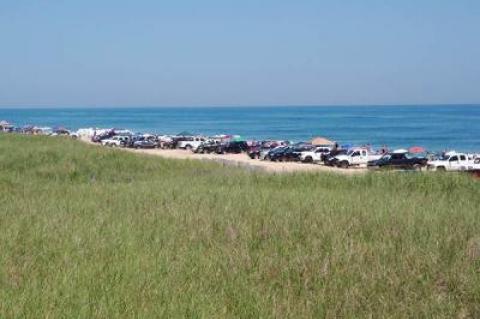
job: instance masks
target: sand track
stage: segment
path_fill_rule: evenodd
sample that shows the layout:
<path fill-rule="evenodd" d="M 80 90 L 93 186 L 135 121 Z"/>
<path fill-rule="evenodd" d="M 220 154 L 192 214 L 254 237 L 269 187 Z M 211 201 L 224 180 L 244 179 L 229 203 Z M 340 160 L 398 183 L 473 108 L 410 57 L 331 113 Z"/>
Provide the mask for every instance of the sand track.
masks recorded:
<path fill-rule="evenodd" d="M 355 168 L 343 169 L 334 167 L 330 167 L 318 164 L 309 164 L 294 162 L 275 162 L 250 159 L 246 154 L 196 154 L 190 151 L 179 149 L 140 149 L 118 148 L 118 150 L 127 151 L 139 154 L 145 154 L 153 156 L 159 156 L 165 158 L 185 160 L 200 160 L 213 161 L 225 165 L 241 167 L 251 170 L 263 171 L 273 173 L 311 172 L 326 172 L 344 174 L 348 175 L 365 173 L 368 169 L 364 168 Z M 81 140 L 89 144 L 101 146 L 99 145 L 86 140 Z"/>
<path fill-rule="evenodd" d="M 367 170 L 364 168 L 356 168 L 342 169 L 334 167 L 330 167 L 318 164 L 310 164 L 294 162 L 275 162 L 250 159 L 246 154 L 196 154 L 186 150 L 176 149 L 141 149 L 137 150 L 133 149 L 124 149 L 132 152 L 164 157 L 164 158 L 213 161 L 228 165 L 243 167 L 249 169 L 260 170 L 268 172 L 282 173 L 286 172 L 309 171 L 317 171 L 347 174 L 354 174 L 363 173 Z"/>

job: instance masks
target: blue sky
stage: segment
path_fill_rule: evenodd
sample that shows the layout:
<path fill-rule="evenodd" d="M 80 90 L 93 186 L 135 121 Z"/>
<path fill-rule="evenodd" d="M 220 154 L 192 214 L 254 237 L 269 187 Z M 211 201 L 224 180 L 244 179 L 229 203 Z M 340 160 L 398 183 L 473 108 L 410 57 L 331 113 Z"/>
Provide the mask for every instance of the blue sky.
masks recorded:
<path fill-rule="evenodd" d="M 480 103 L 480 1 L 476 0 L 348 0 L 344 1 L 220 0 L 135 1 L 109 0 L 62 1 L 58 0 L 1 0 L 0 8 L 0 106 L 119 106 L 236 105 L 300 105 Z"/>

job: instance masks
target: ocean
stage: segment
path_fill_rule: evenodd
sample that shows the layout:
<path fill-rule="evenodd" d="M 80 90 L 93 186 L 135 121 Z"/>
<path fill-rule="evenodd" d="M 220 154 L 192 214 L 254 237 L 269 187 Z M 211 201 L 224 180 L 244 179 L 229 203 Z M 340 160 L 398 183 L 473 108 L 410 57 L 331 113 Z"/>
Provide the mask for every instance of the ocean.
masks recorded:
<path fill-rule="evenodd" d="M 148 132 L 162 134 L 175 134 L 182 131 L 208 135 L 221 134 L 238 134 L 248 139 L 281 139 L 295 141 L 306 141 L 316 136 L 323 136 L 336 141 L 340 144 L 352 144 L 357 145 L 370 144 L 374 146 L 387 145 L 392 148 L 403 148 L 419 145 L 433 151 L 452 150 L 474 152 L 480 152 L 480 105 L 431 105 L 427 106 L 328 106 L 254 107 L 199 107 L 119 108 L 6 108 L 0 109 L 0 120 L 6 120 L 18 126 L 30 124 L 40 126 L 64 126 L 73 130 L 86 127 L 113 128 L 125 128 L 138 132 Z"/>

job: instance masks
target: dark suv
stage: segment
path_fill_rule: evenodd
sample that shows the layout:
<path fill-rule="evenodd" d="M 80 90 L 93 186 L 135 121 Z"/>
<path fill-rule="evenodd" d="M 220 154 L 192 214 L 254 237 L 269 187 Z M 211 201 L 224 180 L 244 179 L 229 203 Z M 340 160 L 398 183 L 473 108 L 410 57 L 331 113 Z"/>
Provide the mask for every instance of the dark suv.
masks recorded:
<path fill-rule="evenodd" d="M 233 141 L 231 142 L 226 142 L 228 143 L 218 145 L 215 152 L 218 154 L 231 153 L 236 153 L 236 154 L 240 153 L 245 152 L 248 150 L 248 146 L 246 142 L 244 141 Z"/>
<path fill-rule="evenodd" d="M 309 144 L 300 143 L 298 144 L 286 147 L 271 154 L 270 154 L 269 158 L 273 161 L 300 161 L 301 152 L 312 150 L 313 146 Z"/>
<path fill-rule="evenodd" d="M 202 143 L 193 151 L 196 153 L 200 153 L 202 154 L 207 153 L 211 153 L 216 152 L 216 151 L 219 146 L 220 145 L 218 141 L 206 141 Z"/>
<path fill-rule="evenodd" d="M 412 169 L 419 170 L 423 167 L 427 165 L 428 158 L 411 156 L 409 153 L 405 153 L 392 153 L 386 154 L 380 158 L 380 159 L 368 162 L 368 167 L 388 168 L 393 169 Z"/>
<path fill-rule="evenodd" d="M 144 148 L 157 148 L 159 145 L 158 141 L 154 138 L 151 138 L 141 137 L 134 141 L 133 142 L 132 147 L 137 149 Z"/>

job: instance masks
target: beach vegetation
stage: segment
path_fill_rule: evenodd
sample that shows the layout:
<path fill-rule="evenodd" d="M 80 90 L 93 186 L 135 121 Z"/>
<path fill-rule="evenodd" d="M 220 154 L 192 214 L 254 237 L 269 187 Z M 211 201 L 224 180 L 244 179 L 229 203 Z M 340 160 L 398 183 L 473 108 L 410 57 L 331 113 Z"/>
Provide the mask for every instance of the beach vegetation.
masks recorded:
<path fill-rule="evenodd" d="M 90 145 L 64 137 L 0 135 L 0 318 L 372 318 L 480 318 L 480 182 L 468 175 L 455 173 L 379 172 L 348 176 L 322 172 L 275 174 L 247 170 L 203 161 L 166 159 Z"/>

